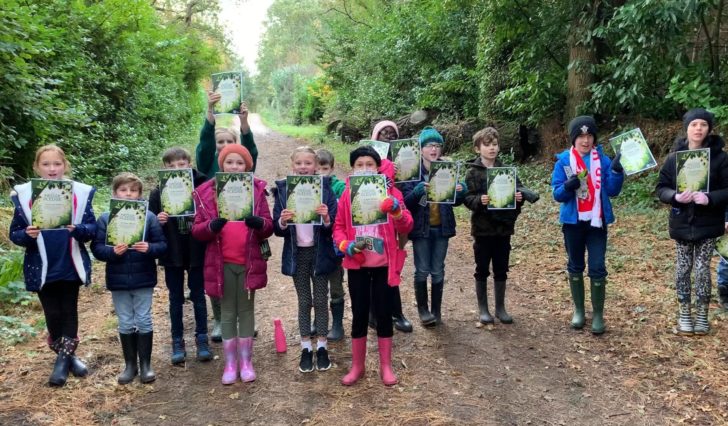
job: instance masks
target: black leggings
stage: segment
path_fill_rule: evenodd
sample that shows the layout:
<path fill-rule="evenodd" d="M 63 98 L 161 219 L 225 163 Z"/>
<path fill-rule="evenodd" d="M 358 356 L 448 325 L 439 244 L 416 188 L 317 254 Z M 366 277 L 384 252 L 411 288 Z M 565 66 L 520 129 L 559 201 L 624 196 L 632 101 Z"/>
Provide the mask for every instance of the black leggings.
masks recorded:
<path fill-rule="evenodd" d="M 377 320 L 377 337 L 393 337 L 391 294 L 388 283 L 388 267 L 369 268 L 365 267 L 360 269 L 348 269 L 348 285 L 352 308 L 352 338 L 361 338 L 367 335 L 369 308 L 372 303 Z"/>
<path fill-rule="evenodd" d="M 78 336 L 78 311 L 77 306 L 79 290 L 81 283 L 80 281 L 56 281 L 45 283 L 38 295 L 43 308 L 47 328 L 52 341 L 54 341 L 63 336 L 74 339 Z"/>

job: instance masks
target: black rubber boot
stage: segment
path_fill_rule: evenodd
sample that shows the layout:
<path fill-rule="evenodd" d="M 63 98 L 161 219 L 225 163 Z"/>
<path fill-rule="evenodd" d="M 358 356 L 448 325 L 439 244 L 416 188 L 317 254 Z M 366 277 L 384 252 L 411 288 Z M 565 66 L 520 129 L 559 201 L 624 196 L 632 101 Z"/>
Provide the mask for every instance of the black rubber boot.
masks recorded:
<path fill-rule="evenodd" d="M 88 375 L 88 368 L 77 356 L 73 355 L 71 358 L 71 363 L 69 369 L 70 373 L 76 377 L 84 377 Z M 58 355 L 58 348 L 54 343 L 49 336 L 47 340 L 49 348 Z"/>
<path fill-rule="evenodd" d="M 502 324 L 509 324 L 513 323 L 513 319 L 507 312 L 505 308 L 505 294 L 507 286 L 505 280 L 501 281 L 497 280 L 499 281 L 494 281 L 495 306 L 495 310 L 496 316 Z"/>
<path fill-rule="evenodd" d="M 150 383 L 156 380 L 156 376 L 151 366 L 151 358 L 153 343 L 153 332 L 147 333 L 137 333 L 140 374 L 140 379 L 142 383 Z"/>
<path fill-rule="evenodd" d="M 78 340 L 63 336 L 55 341 L 54 345 L 57 351 L 57 355 L 53 370 L 49 378 L 49 385 L 56 387 L 64 386 L 67 380 L 71 363 L 71 360 L 74 355 L 76 348 L 78 344 Z"/>
<path fill-rule="evenodd" d="M 401 298 L 399 286 L 395 287 L 390 287 L 389 289 L 392 294 L 391 304 L 392 302 L 392 315 L 394 328 L 405 333 L 409 333 L 413 331 L 412 323 L 403 315 Z"/>
<path fill-rule="evenodd" d="M 415 281 L 414 286 L 416 299 L 418 312 L 422 325 L 427 326 L 432 326 L 437 323 L 437 319 L 430 311 L 428 305 L 427 281 Z"/>
<path fill-rule="evenodd" d="M 435 318 L 437 324 L 442 324 L 441 311 L 441 306 L 444 286 L 444 282 L 433 282 L 431 285 L 431 311 Z"/>
<path fill-rule="evenodd" d="M 127 384 L 132 382 L 138 373 L 137 354 L 137 333 L 122 334 L 120 333 L 119 335 L 122 348 L 125 365 L 124 371 L 118 376 L 117 381 L 120 384 Z"/>
<path fill-rule="evenodd" d="M 488 307 L 488 301 L 487 294 L 486 281 L 476 281 L 475 285 L 476 293 L 480 314 L 479 321 L 484 324 L 494 324 L 494 319 L 490 313 Z"/>
<path fill-rule="evenodd" d="M 343 298 L 338 300 L 331 300 L 330 307 L 332 315 L 332 325 L 331 329 L 328 334 L 327 340 L 332 341 L 338 341 L 342 339 L 344 335 L 343 323 L 344 307 L 344 302 Z"/>

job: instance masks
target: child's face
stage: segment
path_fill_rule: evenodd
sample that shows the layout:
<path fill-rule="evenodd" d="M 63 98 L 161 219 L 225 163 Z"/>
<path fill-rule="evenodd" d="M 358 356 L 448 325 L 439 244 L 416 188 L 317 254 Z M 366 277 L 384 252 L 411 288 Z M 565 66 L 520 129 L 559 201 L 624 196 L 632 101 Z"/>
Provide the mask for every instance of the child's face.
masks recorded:
<path fill-rule="evenodd" d="M 352 167 L 352 171 L 355 173 L 361 173 L 365 172 L 376 173 L 377 171 L 377 166 L 376 162 L 374 158 L 369 156 L 359 156 L 355 161 Z"/>
<path fill-rule="evenodd" d="M 397 138 L 397 134 L 394 128 L 390 126 L 386 126 L 388 127 L 385 127 L 378 133 L 377 138 L 378 141 L 383 141 L 388 142 Z"/>
<path fill-rule="evenodd" d="M 246 172 L 246 164 L 243 158 L 240 154 L 236 153 L 229 153 L 225 158 L 223 164 L 222 172 L 230 172 L 237 173 Z"/>
<path fill-rule="evenodd" d="M 59 153 L 55 151 L 45 151 L 40 156 L 37 163 L 34 168 L 39 177 L 43 179 L 49 179 L 56 180 L 63 179 L 65 172 L 65 162 Z"/>
<path fill-rule="evenodd" d="M 491 161 L 495 160 L 499 152 L 499 148 L 498 139 L 484 143 L 480 144 L 476 149 L 475 147 L 475 152 L 477 153 L 484 159 Z"/>
<path fill-rule="evenodd" d="M 295 174 L 300 175 L 313 175 L 316 170 L 316 157 L 314 154 L 303 152 L 298 152 L 293 158 L 291 167 Z"/>
<path fill-rule="evenodd" d="M 580 134 L 575 140 L 574 146 L 578 153 L 584 155 L 590 152 L 594 145 L 594 136 L 590 134 Z"/>
<path fill-rule="evenodd" d="M 186 159 L 179 159 L 169 162 L 165 162 L 164 164 L 165 168 L 170 169 L 184 169 L 191 168 L 191 166 L 190 162 Z"/>
<path fill-rule="evenodd" d="M 235 143 L 235 139 L 234 135 L 230 132 L 222 132 L 215 135 L 216 149 L 218 153 L 228 144 L 232 144 Z"/>
<path fill-rule="evenodd" d="M 687 130 L 687 137 L 690 142 L 698 143 L 702 143 L 705 138 L 709 132 L 709 125 L 707 121 L 700 119 L 695 119 L 689 123 Z"/>
<path fill-rule="evenodd" d="M 441 157 L 442 149 L 442 145 L 438 143 L 427 143 L 426 145 L 422 146 L 421 151 L 423 159 L 431 162 L 436 160 Z"/>
<path fill-rule="evenodd" d="M 114 196 L 115 198 L 131 200 L 137 200 L 141 198 L 141 192 L 137 184 L 131 183 L 126 183 L 119 186 L 114 192 Z"/>
<path fill-rule="evenodd" d="M 332 174 L 333 170 L 330 164 L 319 164 L 317 168 L 317 173 L 321 175 L 328 176 Z"/>

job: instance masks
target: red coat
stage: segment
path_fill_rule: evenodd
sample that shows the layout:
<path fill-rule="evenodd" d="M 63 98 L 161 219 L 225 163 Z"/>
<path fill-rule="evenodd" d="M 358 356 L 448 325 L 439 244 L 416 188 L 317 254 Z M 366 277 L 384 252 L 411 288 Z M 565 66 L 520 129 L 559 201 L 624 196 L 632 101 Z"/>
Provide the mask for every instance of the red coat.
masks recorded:
<path fill-rule="evenodd" d="M 388 268 L 388 285 L 397 287 L 401 281 L 401 274 L 406 258 L 406 251 L 399 248 L 397 233 L 407 235 L 413 228 L 413 218 L 405 206 L 402 194 L 395 186 L 388 189 L 388 194 L 397 198 L 402 209 L 402 215 L 398 220 L 390 216 L 388 223 L 381 225 L 387 258 Z M 347 186 L 339 200 L 333 233 L 334 241 L 337 247 L 343 240 L 356 241 L 356 231 L 352 224 L 349 182 L 347 178 Z M 345 269 L 360 269 L 361 265 L 349 256 L 345 256 L 342 264 Z M 390 175 L 387 170 L 379 170 L 386 175 Z"/>
<path fill-rule="evenodd" d="M 220 298 L 223 294 L 223 267 L 224 263 L 221 248 L 221 243 L 219 235 L 212 232 L 209 227 L 210 220 L 218 218 L 214 179 L 211 179 L 201 185 L 194 191 L 193 196 L 196 207 L 196 213 L 191 235 L 196 239 L 207 243 L 204 265 L 204 279 L 205 291 L 210 297 Z M 264 227 L 259 230 L 249 229 L 248 236 L 245 242 L 246 246 L 246 272 L 245 287 L 249 292 L 267 286 L 267 262 L 262 256 L 259 243 L 272 235 L 273 231 L 272 219 L 266 197 L 266 182 L 254 177 L 254 205 L 255 215 L 264 219 Z"/>

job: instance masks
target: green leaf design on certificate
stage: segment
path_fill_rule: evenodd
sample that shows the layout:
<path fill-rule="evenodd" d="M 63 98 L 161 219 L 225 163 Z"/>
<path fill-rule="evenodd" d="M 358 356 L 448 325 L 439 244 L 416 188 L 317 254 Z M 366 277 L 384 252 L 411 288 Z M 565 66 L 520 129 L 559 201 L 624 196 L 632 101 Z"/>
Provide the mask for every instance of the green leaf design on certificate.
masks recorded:
<path fill-rule="evenodd" d="M 42 229 L 59 229 L 72 224 L 73 196 L 73 181 L 59 180 L 31 179 L 31 219 L 32 225 Z"/>
<path fill-rule="evenodd" d="M 112 199 L 110 201 L 109 219 L 107 227 L 106 241 L 106 245 L 110 246 L 114 246 L 121 243 L 131 245 L 144 240 L 146 228 L 146 223 L 147 201 L 138 200 Z"/>
<path fill-rule="evenodd" d="M 353 226 L 361 226 L 385 223 L 388 221 L 386 213 L 381 212 L 380 207 L 382 201 L 387 197 L 386 188 L 386 179 L 384 175 L 353 175 L 349 177 L 350 189 L 350 194 L 352 221 Z"/>
<path fill-rule="evenodd" d="M 510 167 L 492 167 L 487 169 L 487 193 L 490 200 L 488 205 L 488 209 L 516 209 L 516 204 L 515 196 L 516 192 L 516 168 Z"/>
<path fill-rule="evenodd" d="M 243 77 L 241 72 L 226 72 L 220 73 L 212 74 L 211 78 L 213 86 L 213 92 L 221 94 L 221 99 L 215 106 L 215 112 L 232 113 L 238 112 L 242 99 L 242 79 Z"/>
<path fill-rule="evenodd" d="M 395 165 L 397 166 L 397 172 L 395 178 L 395 182 L 401 182 L 418 181 L 421 176 L 420 166 L 421 164 L 421 152 L 418 140 L 414 139 L 406 139 L 402 140 L 395 140 L 390 142 Z"/>
<path fill-rule="evenodd" d="M 390 147 L 390 143 L 388 142 L 373 140 L 361 140 L 359 143 L 360 146 L 371 146 L 379 155 L 382 160 L 388 158 Z"/>
<path fill-rule="evenodd" d="M 242 221 L 253 215 L 254 208 L 253 173 L 216 173 L 216 190 L 218 210 L 219 217 L 227 219 L 231 221 Z"/>
<path fill-rule="evenodd" d="M 657 164 L 645 139 L 640 129 L 636 128 L 608 140 L 616 154 L 621 152 L 620 162 L 624 169 L 626 175 L 631 175 L 655 167 Z"/>
<path fill-rule="evenodd" d="M 696 149 L 698 150 L 678 151 L 676 154 L 677 180 L 677 192 L 683 192 L 687 190 L 705 192 L 709 192 L 710 158 L 710 149 Z"/>
<path fill-rule="evenodd" d="M 195 214 L 195 209 L 192 195 L 194 188 L 192 169 L 168 169 L 158 171 L 160 186 L 160 194 L 162 210 L 172 216 L 190 216 Z"/>
<path fill-rule="evenodd" d="M 427 198 L 430 203 L 444 203 L 451 204 L 455 203 L 458 170 L 459 166 L 457 162 L 438 161 L 434 161 L 430 163 L 429 186 L 427 193 Z"/>
<path fill-rule="evenodd" d="M 322 224 L 321 216 L 314 211 L 322 204 L 323 195 L 322 192 L 322 177 L 317 175 L 315 176 L 300 176 L 287 176 L 286 181 L 286 191 L 287 195 L 286 208 L 295 212 L 293 224 Z"/>

